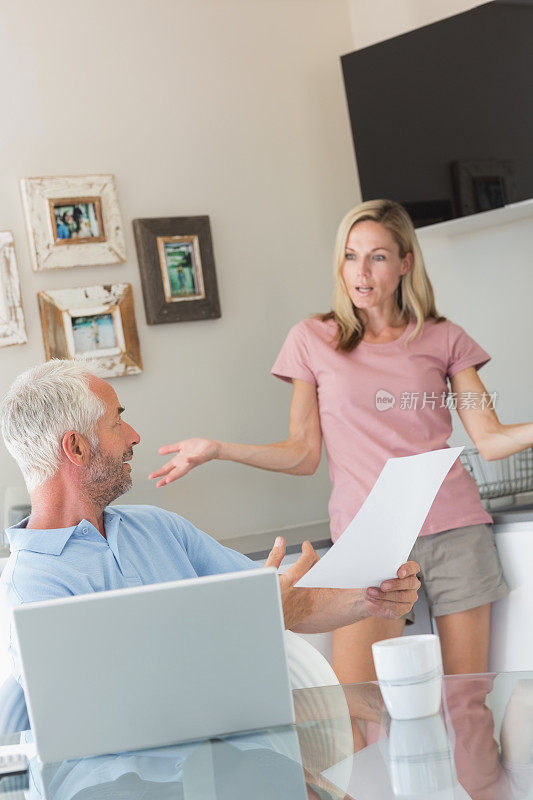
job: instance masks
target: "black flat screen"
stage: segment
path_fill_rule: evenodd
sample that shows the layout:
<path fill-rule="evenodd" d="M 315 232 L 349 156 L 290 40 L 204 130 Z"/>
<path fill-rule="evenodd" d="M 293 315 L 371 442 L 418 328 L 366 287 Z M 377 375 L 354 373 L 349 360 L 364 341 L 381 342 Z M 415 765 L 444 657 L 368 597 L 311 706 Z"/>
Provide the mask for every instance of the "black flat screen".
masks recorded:
<path fill-rule="evenodd" d="M 405 204 L 418 226 L 489 210 L 533 197 L 533 0 L 493 0 L 481 7 L 349 54 L 341 58 L 363 199 L 387 197 Z"/>

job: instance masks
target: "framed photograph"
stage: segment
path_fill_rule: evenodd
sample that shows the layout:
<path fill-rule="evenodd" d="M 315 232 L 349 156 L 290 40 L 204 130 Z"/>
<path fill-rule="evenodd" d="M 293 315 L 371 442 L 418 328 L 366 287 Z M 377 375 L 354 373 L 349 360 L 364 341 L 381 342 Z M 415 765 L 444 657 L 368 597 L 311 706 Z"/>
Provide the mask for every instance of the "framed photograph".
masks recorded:
<path fill-rule="evenodd" d="M 478 211 L 484 211 L 506 206 L 506 192 L 505 181 L 503 177 L 495 175 L 496 176 L 479 176 L 474 178 L 474 187 Z"/>
<path fill-rule="evenodd" d="M 93 198 L 67 198 L 53 199 L 49 201 L 54 243 L 60 245 L 76 243 L 92 243 L 105 241 L 106 237 L 103 224 L 101 208 L 101 201 L 99 197 Z"/>
<path fill-rule="evenodd" d="M 103 265 L 126 261 L 126 251 L 115 183 L 113 174 L 85 176 L 26 178 L 21 180 L 21 187 L 26 223 L 32 254 L 33 269 L 37 271 L 70 267 Z"/>
<path fill-rule="evenodd" d="M 0 347 L 26 343 L 27 339 L 20 293 L 19 277 L 14 247 L 13 234 L 9 231 L 0 231 Z"/>
<path fill-rule="evenodd" d="M 513 160 L 469 160 L 453 162 L 451 166 L 451 171 L 455 203 L 458 214 L 464 216 L 501 207 L 507 204 L 515 202 L 516 196 L 516 189 L 515 166 Z"/>
<path fill-rule="evenodd" d="M 98 366 L 97 374 L 101 377 L 115 377 L 142 373 L 142 363 L 134 310 L 132 289 L 130 284 L 117 284 L 38 292 L 38 297 L 46 358 L 95 359 Z"/>
<path fill-rule="evenodd" d="M 145 309 L 148 324 L 219 318 L 221 316 L 210 227 L 209 216 L 135 219 L 133 225 L 142 284 Z"/>

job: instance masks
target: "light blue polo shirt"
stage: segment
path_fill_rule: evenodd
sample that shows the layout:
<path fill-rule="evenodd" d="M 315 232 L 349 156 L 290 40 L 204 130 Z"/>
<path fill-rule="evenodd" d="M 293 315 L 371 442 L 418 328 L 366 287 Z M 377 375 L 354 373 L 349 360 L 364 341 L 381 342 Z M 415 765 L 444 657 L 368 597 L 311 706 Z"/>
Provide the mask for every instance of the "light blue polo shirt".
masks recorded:
<path fill-rule="evenodd" d="M 90 522 L 83 520 L 74 527 L 46 530 L 26 529 L 27 519 L 6 530 L 11 549 L 11 555 L 0 577 L 0 590 L 9 606 L 70 596 L 249 569 L 259 566 L 247 557 L 224 546 L 177 514 L 152 506 L 110 506 L 103 511 L 106 540 Z M 13 646 L 13 631 L 11 626 L 9 646 L 14 666 L 13 675 L 20 683 L 21 673 L 16 651 Z"/>
<path fill-rule="evenodd" d="M 46 530 L 26 529 L 27 519 L 6 530 L 11 549 L 11 555 L 3 571 L 0 583 L 5 584 L 12 605 L 100 591 L 117 589 L 248 569 L 255 565 L 248 557 L 227 548 L 180 516 L 155 506 L 111 506 L 104 510 L 104 523 L 107 539 L 90 523 L 84 520 L 74 527 Z"/>

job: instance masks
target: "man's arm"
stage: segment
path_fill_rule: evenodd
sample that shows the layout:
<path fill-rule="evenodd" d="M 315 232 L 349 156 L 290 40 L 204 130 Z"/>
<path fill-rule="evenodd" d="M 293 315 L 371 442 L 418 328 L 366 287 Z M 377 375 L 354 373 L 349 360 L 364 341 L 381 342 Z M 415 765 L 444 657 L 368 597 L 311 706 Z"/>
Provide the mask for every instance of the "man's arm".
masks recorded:
<path fill-rule="evenodd" d="M 408 562 L 399 568 L 397 578 L 384 581 L 380 587 L 371 587 L 363 589 L 294 588 L 295 583 L 320 559 L 308 541 L 302 544 L 302 553 L 297 562 L 279 576 L 283 608 L 286 628 L 303 633 L 314 633 L 327 631 L 350 624 L 370 616 L 397 619 L 409 612 L 416 601 L 420 582 L 416 576 L 421 569 L 416 562 Z M 286 552 L 286 542 L 279 536 L 264 566 L 273 566 L 278 569 Z"/>

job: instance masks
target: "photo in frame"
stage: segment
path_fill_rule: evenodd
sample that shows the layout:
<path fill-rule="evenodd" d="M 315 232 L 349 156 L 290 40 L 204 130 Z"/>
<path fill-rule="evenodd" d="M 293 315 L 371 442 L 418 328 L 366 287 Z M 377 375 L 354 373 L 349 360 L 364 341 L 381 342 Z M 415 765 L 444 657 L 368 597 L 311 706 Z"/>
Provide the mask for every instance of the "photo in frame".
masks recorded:
<path fill-rule="evenodd" d="M 65 198 L 53 199 L 49 201 L 54 243 L 58 244 L 87 243 L 101 242 L 106 240 L 101 211 L 101 201 L 99 197 L 88 198 Z"/>
<path fill-rule="evenodd" d="M 33 271 L 84 266 L 96 266 L 123 262 L 126 258 L 124 236 L 115 183 L 114 175 L 90 175 L 86 176 L 66 176 L 21 179 L 21 189 L 26 223 L 31 249 Z"/>
<path fill-rule="evenodd" d="M 503 207 L 516 201 L 516 185 L 515 162 L 509 159 L 493 160 L 467 160 L 453 162 L 450 166 L 455 205 L 457 213 L 464 216 Z"/>
<path fill-rule="evenodd" d="M 96 374 L 101 377 L 115 377 L 142 373 L 142 363 L 134 310 L 132 289 L 130 283 L 115 284 L 38 292 L 38 297 L 46 358 L 93 359 L 97 365 Z"/>
<path fill-rule="evenodd" d="M 507 203 L 506 199 L 507 195 L 505 181 L 503 177 L 498 175 L 490 176 L 485 176 L 474 177 L 474 187 L 478 211 L 484 211 L 504 207 Z"/>
<path fill-rule="evenodd" d="M 10 231 L 0 231 L 0 347 L 4 347 L 17 344 L 23 344 L 27 342 L 22 304 L 21 300 L 19 278 L 13 236 Z"/>
<path fill-rule="evenodd" d="M 148 324 L 219 318 L 221 317 L 209 216 L 135 219 L 133 225 L 141 278 L 146 316 Z"/>

